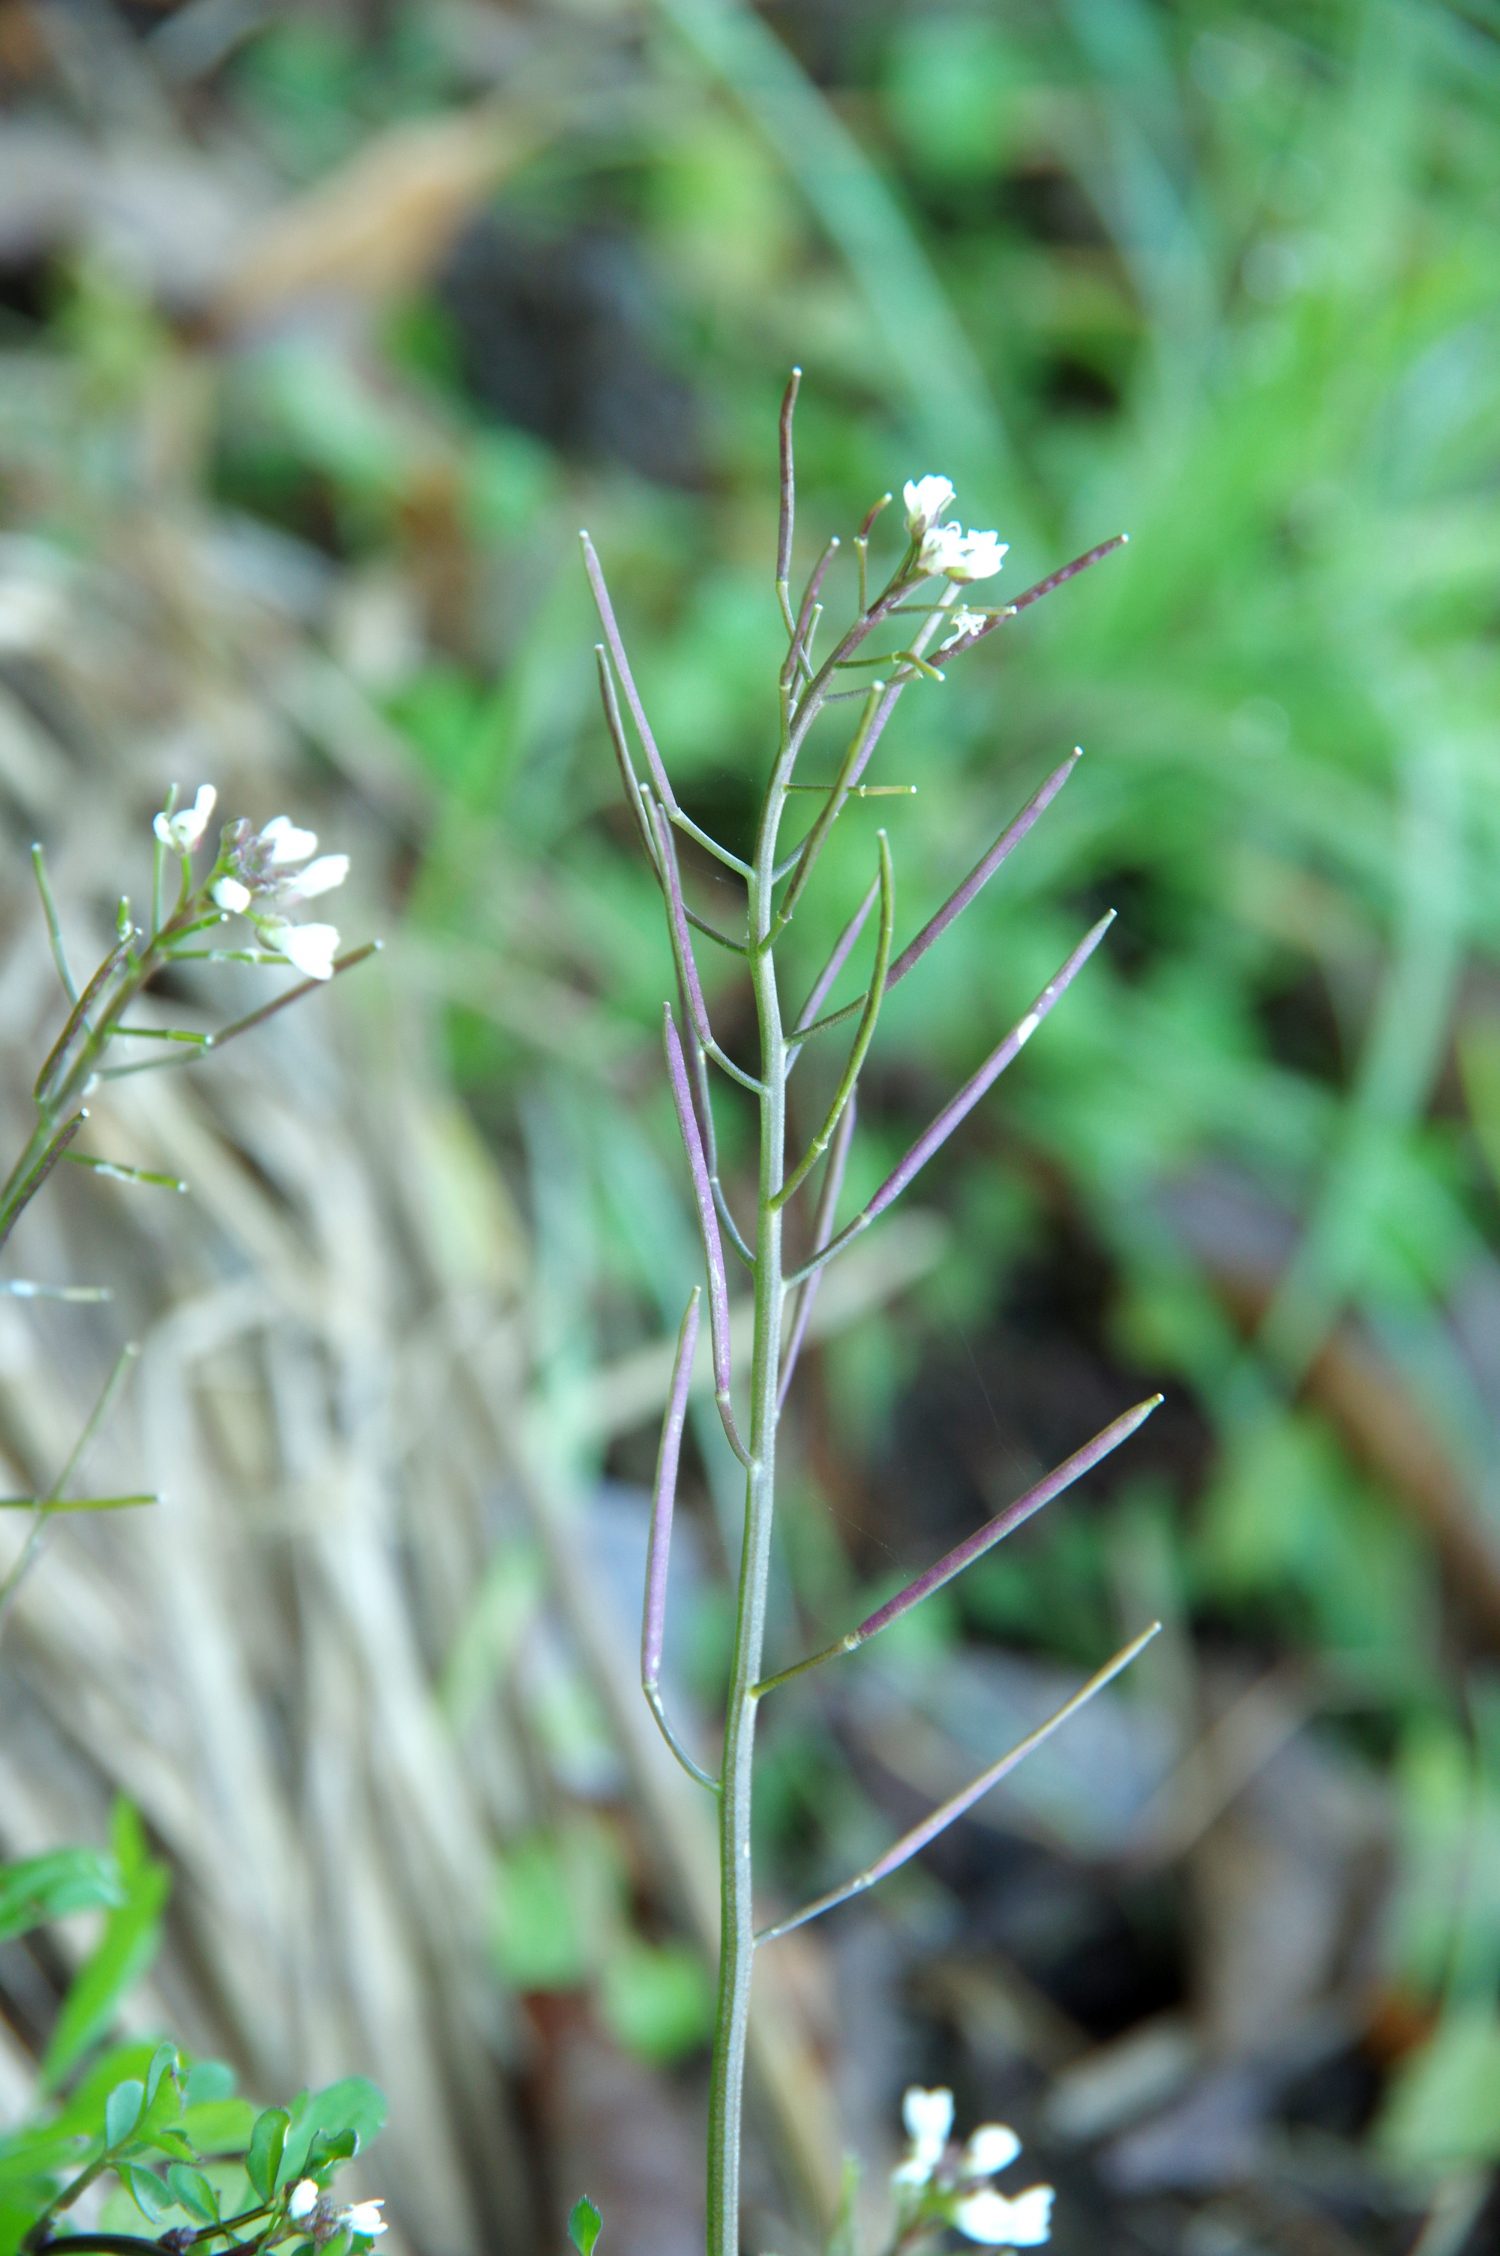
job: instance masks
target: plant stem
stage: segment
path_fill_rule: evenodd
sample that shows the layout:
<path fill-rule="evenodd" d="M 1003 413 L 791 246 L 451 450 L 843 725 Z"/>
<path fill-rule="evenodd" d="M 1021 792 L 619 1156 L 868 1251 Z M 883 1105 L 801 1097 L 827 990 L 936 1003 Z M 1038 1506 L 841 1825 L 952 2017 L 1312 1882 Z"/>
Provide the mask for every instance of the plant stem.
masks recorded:
<path fill-rule="evenodd" d="M 754 1740 L 764 1639 L 775 1487 L 775 1454 L 779 1409 L 779 1370 L 784 1302 L 781 1190 L 784 1178 L 788 1057 L 774 960 L 776 844 L 796 747 L 790 731 L 789 701 L 784 700 L 781 742 L 764 802 L 751 877 L 747 884 L 751 976 L 760 1037 L 759 1170 L 746 1507 L 721 1779 L 721 1947 L 709 2119 L 708 2256 L 739 2256 L 739 2170 L 744 2079 L 754 1948 L 752 1829 Z"/>
<path fill-rule="evenodd" d="M 668 1005 L 662 1015 L 668 1074 L 699 1215 L 705 1261 L 716 1400 L 729 1444 L 746 1469 L 746 1499 L 720 1777 L 716 1782 L 684 1753 L 663 1715 L 659 1681 L 672 1502 L 698 1303 L 684 1321 L 663 1433 L 649 1554 L 642 1650 L 642 1687 L 672 1750 L 696 1778 L 719 1789 L 721 1942 L 709 2106 L 707 2256 L 740 2256 L 740 2150 L 755 1937 L 753 1894 L 753 1758 L 759 1699 L 767 1688 L 858 1642 L 968 1561 L 955 1552 L 838 1646 L 762 1680 L 780 1409 L 819 1274 L 930 1157 L 1033 1032 L 1106 930 L 1107 919 L 1078 947 L 1021 1022 L 934 1121 L 866 1207 L 838 1232 L 835 1216 L 859 1078 L 887 981 L 911 966 L 953 920 L 1035 820 L 1071 770 L 1061 768 L 892 967 L 893 883 L 887 840 L 880 834 L 881 874 L 849 922 L 789 1033 L 784 1026 L 774 955 L 845 801 L 856 794 L 910 787 L 864 786 L 862 777 L 904 687 L 920 676 L 943 679 L 922 653 L 942 630 L 960 589 L 953 580 L 939 589 L 909 647 L 876 659 L 858 655 L 877 627 L 928 591 L 915 534 L 885 588 L 869 599 L 866 553 L 870 529 L 888 494 L 869 512 L 856 537 L 860 605 L 852 623 L 816 669 L 811 657 L 824 579 L 840 544 L 826 544 L 795 611 L 789 593 L 795 498 L 791 424 L 799 377 L 794 370 L 782 404 L 776 594 L 789 645 L 780 673 L 780 730 L 750 863 L 727 851 L 680 808 L 643 709 L 596 554 L 585 533 L 584 558 L 606 640 L 597 650 L 605 716 L 633 820 L 666 900 L 687 1048 Z M 850 693 L 835 686 L 842 669 L 860 663 L 897 669 L 861 694 L 864 710 L 820 811 L 798 849 L 778 865 L 777 843 L 798 757 L 821 711 Z M 753 1246 L 736 1230 L 719 1182 L 706 1064 L 710 1061 L 756 1097 L 759 1133 L 758 1189 Z M 739 1068 L 714 1039 L 694 958 L 690 927 L 745 956 L 759 1034 L 759 1074 Z M 790 1176 L 786 1161 L 788 1075 L 808 1036 L 857 1012 L 861 1022 L 823 1122 Z M 673 831 L 692 837 L 746 884 L 744 947 L 686 908 Z M 742 1434 L 734 1411 L 721 1219 L 755 1283 L 748 1422 Z M 858 1891 L 917 1850 L 1062 1718 L 1058 1717 L 849 1884 L 768 1936 Z M 829 1152 L 810 1256 L 788 1277 L 783 1255 L 783 1212 L 792 1195 Z M 878 897 L 881 913 L 875 962 L 864 996 L 821 1019 L 818 1015 Z M 969 643 L 1119 545 L 1107 542 L 1036 585 L 984 627 L 940 645 L 940 653 Z M 617 676 L 644 756 L 650 785 L 639 780 L 614 685 Z M 1125 1662 L 1121 1658 L 1078 1697 L 1088 1696 Z M 790 1339 L 784 1321 L 791 1292 L 797 1293 Z M 998 1540 L 999 1523 L 972 1544 Z M 791 880 L 778 911 L 775 891 Z"/>

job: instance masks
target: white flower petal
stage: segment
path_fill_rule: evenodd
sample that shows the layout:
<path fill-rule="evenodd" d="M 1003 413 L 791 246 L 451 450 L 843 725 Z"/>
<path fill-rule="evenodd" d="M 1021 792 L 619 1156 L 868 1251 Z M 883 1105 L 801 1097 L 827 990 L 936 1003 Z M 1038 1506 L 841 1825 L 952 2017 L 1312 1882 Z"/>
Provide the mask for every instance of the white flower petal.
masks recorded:
<path fill-rule="evenodd" d="M 960 2166 L 963 2176 L 971 2178 L 987 2178 L 1008 2168 L 1021 2152 L 1021 2141 L 1010 2127 L 998 2124 L 985 2124 L 976 2128 L 965 2145 Z"/>
<path fill-rule="evenodd" d="M 349 868 L 349 856 L 345 854 L 333 854 L 319 857 L 289 880 L 286 889 L 287 893 L 301 899 L 309 899 L 335 888 L 345 882 Z"/>
<path fill-rule="evenodd" d="M 334 958 L 339 946 L 339 932 L 331 924 L 313 922 L 297 924 L 278 919 L 263 919 L 259 926 L 268 945 L 282 954 L 305 976 L 325 981 L 332 976 Z"/>
<path fill-rule="evenodd" d="M 1042 2246 L 1050 2237 L 1050 2223 L 1054 2192 L 1051 2187 L 1038 2185 L 1011 2199 L 989 2188 L 961 2197 L 952 2206 L 953 2223 L 971 2240 L 989 2246 L 1011 2248 Z"/>
<path fill-rule="evenodd" d="M 250 906 L 252 895 L 249 888 L 236 878 L 227 875 L 217 880 L 210 888 L 211 897 L 220 908 L 233 913 L 243 913 Z"/>
<path fill-rule="evenodd" d="M 925 2182 L 942 2157 L 952 2130 L 954 2108 L 953 2093 L 944 2087 L 932 2090 L 910 2086 L 903 2097 L 903 2121 L 912 2143 L 912 2152 L 905 2167 L 923 2172 L 922 2178 L 913 2178 L 907 2182 Z"/>
<path fill-rule="evenodd" d="M 294 2186 L 287 2200 L 287 2216 L 294 2221 L 301 2221 L 310 2215 L 320 2196 L 320 2190 L 316 2182 L 310 2179 L 303 2179 Z"/>
<path fill-rule="evenodd" d="M 259 834 L 258 843 L 269 850 L 272 866 L 283 867 L 307 860 L 315 851 L 317 843 L 316 833 L 298 828 L 286 815 L 278 815 L 266 824 Z"/>
<path fill-rule="evenodd" d="M 905 484 L 903 490 L 907 527 L 913 538 L 921 538 L 941 512 L 950 505 L 955 497 L 955 489 L 951 480 L 939 474 L 930 474 Z"/>

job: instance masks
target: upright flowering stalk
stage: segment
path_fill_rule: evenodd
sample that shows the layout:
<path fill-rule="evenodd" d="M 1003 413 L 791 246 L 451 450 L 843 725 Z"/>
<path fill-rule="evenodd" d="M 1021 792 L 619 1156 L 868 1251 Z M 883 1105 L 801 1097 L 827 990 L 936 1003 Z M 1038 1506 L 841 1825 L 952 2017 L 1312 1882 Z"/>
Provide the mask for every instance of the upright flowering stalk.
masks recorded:
<path fill-rule="evenodd" d="M 663 896 L 679 1005 L 664 1007 L 665 1057 L 703 1244 L 713 1385 L 726 1444 L 745 1470 L 745 1518 L 729 1688 L 718 1764 L 699 1763 L 667 1720 L 660 1687 L 668 1559 L 679 1452 L 699 1321 L 696 1287 L 680 1332 L 658 1465 L 646 1578 L 642 1686 L 674 1755 L 720 1802 L 721 1948 L 710 2104 L 707 2245 L 711 2256 L 738 2256 L 741 2117 L 753 1959 L 758 1947 L 864 1889 L 914 1855 L 1126 1665 L 1155 1631 L 1134 1640 L 1049 1720 L 849 1881 L 794 1914 L 756 1930 L 752 1864 L 753 1753 L 760 1701 L 775 1687 L 868 1641 L 1079 1478 L 1140 1424 L 1159 1398 L 1136 1405 L 859 1624 L 804 1660 L 767 1676 L 763 1657 L 780 1417 L 822 1271 L 896 1199 L 1035 1032 L 1104 936 L 1112 918 L 1101 918 L 860 1210 L 840 1225 L 837 1212 L 860 1078 L 887 991 L 910 973 L 1034 825 L 1070 777 L 1077 755 L 1063 762 L 905 947 L 895 953 L 894 871 L 886 834 L 878 832 L 872 881 L 799 1009 L 788 1009 L 781 976 L 787 934 L 832 830 L 853 798 L 906 789 L 863 780 L 898 701 L 910 684 L 943 678 L 925 654 L 964 655 L 1038 600 L 1118 547 L 1125 536 L 1106 541 L 999 607 L 957 605 L 960 592 L 999 573 L 1007 548 L 994 533 L 939 520 L 955 498 L 951 481 L 933 473 L 904 486 L 906 549 L 873 595 L 868 560 L 872 533 L 889 494 L 873 506 L 852 539 L 858 586 L 853 616 L 821 660 L 814 656 L 836 538 L 817 557 L 798 603 L 792 597 L 795 371 L 782 404 L 776 593 L 787 644 L 779 672 L 779 733 L 765 783 L 752 855 L 745 860 L 711 837 L 680 805 L 651 730 L 592 543 L 583 535 L 584 559 L 605 636 L 596 651 L 605 719 L 643 851 Z M 747 1091 L 758 1112 L 758 1182 L 754 1216 L 741 1228 L 719 1180 L 711 1068 Z M 700 940 L 731 954 L 749 977 L 759 1050 L 749 1066 L 729 1056 L 714 1035 L 695 956 Z M 744 917 L 731 931 L 705 921 L 687 902 L 677 856 L 682 835 L 713 855 L 744 887 Z M 830 1100 L 792 1135 L 788 1084 L 801 1053 L 843 1026 L 849 1035 Z M 754 1322 L 748 1374 L 732 1368 L 725 1240 L 753 1280 Z M 811 782 L 797 773 L 817 721 L 852 700 L 855 721 L 832 776 Z M 975 2184 L 970 2221 L 992 2229 L 1009 2219 L 1045 2238 L 1041 2199 L 1024 2209 Z M 875 938 L 861 994 L 826 1007 L 873 914 Z M 797 794 L 810 799 L 811 822 L 787 848 L 781 830 Z M 810 1219 L 796 1202 L 820 1179 Z"/>

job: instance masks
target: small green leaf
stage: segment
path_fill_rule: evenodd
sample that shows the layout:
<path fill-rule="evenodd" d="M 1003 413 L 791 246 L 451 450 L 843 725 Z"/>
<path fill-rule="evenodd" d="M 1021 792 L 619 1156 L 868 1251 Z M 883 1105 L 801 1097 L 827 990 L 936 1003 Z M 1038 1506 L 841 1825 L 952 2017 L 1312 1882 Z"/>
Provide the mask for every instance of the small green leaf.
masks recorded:
<path fill-rule="evenodd" d="M 116 2085 L 106 2099 L 104 2122 L 106 2144 L 112 2148 L 123 2145 L 136 2130 L 143 2108 L 145 2088 L 141 2080 L 133 2078 Z"/>
<path fill-rule="evenodd" d="M 269 2202 L 275 2190 L 291 2119 L 287 2109 L 271 2108 L 262 2112 L 255 2121 L 245 2159 L 245 2168 L 253 2188 L 263 2202 Z"/>
<path fill-rule="evenodd" d="M 135 2163 L 121 2162 L 116 2165 L 116 2174 L 149 2224 L 156 2228 L 162 2223 L 172 2205 L 160 2180 L 149 2170 Z"/>
<path fill-rule="evenodd" d="M 153 2054 L 145 2078 L 145 2103 L 147 2110 L 152 2107 L 164 2077 L 176 2072 L 178 2064 L 178 2051 L 176 2045 L 168 2041 L 159 2045 Z"/>
<path fill-rule="evenodd" d="M 354 2130 L 346 2129 L 332 2133 L 320 2131 L 315 2134 L 307 2151 L 298 2175 L 314 2175 L 331 2163 L 341 2162 L 352 2158 L 358 2150 L 359 2140 Z M 292 2172 L 284 2167 L 283 2176 L 290 2179 Z"/>
<path fill-rule="evenodd" d="M 0 1942 L 43 1923 L 80 1910 L 119 1906 L 125 1899 L 115 1858 L 86 1848 L 69 1848 L 14 1863 L 0 1865 Z"/>
<path fill-rule="evenodd" d="M 588 2197 L 584 2196 L 576 2202 L 568 2220 L 568 2232 L 571 2243 L 580 2256 L 591 2256 L 602 2229 L 602 2216 L 598 2209 Z"/>
<path fill-rule="evenodd" d="M 204 2223 L 215 2224 L 219 2218 L 218 2202 L 212 2185 L 202 2171 L 179 2163 L 172 2163 L 167 2170 L 167 2182 L 176 2203 Z"/>

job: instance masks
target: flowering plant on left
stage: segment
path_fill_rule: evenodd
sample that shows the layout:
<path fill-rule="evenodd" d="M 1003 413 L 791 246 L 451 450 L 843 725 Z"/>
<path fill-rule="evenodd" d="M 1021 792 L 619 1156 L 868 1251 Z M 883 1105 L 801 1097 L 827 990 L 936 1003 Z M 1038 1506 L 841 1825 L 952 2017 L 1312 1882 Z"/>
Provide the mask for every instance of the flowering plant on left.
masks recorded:
<path fill-rule="evenodd" d="M 30 1138 L 0 1190 L 0 1247 L 4 1246 L 26 1206 L 61 1159 L 106 1170 L 117 1177 L 161 1183 L 172 1179 L 120 1167 L 73 1147 L 89 1116 L 86 1101 L 101 1083 L 141 1070 L 186 1063 L 218 1048 L 373 952 L 374 942 L 340 954 L 337 927 L 297 914 L 305 904 L 342 883 L 349 867 L 346 854 L 316 855 L 317 837 L 280 814 L 258 829 L 243 818 L 222 826 L 211 861 L 203 852 L 218 793 L 205 783 L 187 808 L 178 808 L 175 788 L 153 822 L 154 850 L 148 915 L 138 921 L 127 895 L 117 902 L 114 945 L 82 985 L 73 974 L 41 846 L 32 847 L 33 867 L 56 966 L 70 1009 L 33 1085 L 36 1118 Z M 190 960 L 298 969 L 304 981 L 248 1014 L 208 1032 L 135 1022 L 127 1015 L 161 970 Z M 25 1284 L 10 1283 L 5 1290 L 27 1292 Z"/>
<path fill-rule="evenodd" d="M 346 2202 L 332 2190 L 335 2175 L 382 2127 L 386 2107 L 377 2087 L 356 2076 L 261 2111 L 236 2094 L 233 2072 L 219 2061 L 190 2061 L 171 2040 L 115 2041 L 120 2002 L 154 1958 L 169 1875 L 149 1853 L 139 1817 L 125 1804 L 116 1810 L 110 1848 L 64 1847 L 0 1865 L 0 1945 L 75 1913 L 95 1913 L 99 1930 L 61 2001 L 39 2065 L 39 2097 L 28 2121 L 0 2128 L 0 2256 L 84 2256 L 166 2250 L 168 2256 L 246 2256 L 289 2243 L 297 2256 L 359 2256 L 385 2230 L 378 2198 Z M 0 1248 L 60 1161 L 80 1163 L 127 1182 L 186 1188 L 164 1173 L 128 1167 L 77 1147 L 95 1090 L 116 1076 L 204 1056 L 370 954 L 372 943 L 340 955 L 337 931 L 292 913 L 345 878 L 346 856 L 313 858 L 317 840 L 281 815 L 258 830 L 243 820 L 223 826 L 212 861 L 201 855 L 217 794 L 205 785 L 183 811 L 172 794 L 155 820 L 150 914 L 140 924 L 120 899 L 113 946 L 86 982 L 74 978 L 41 847 L 32 857 L 51 949 L 69 1008 L 32 1087 L 33 1129 L 0 1191 Z M 137 1022 L 130 1014 L 159 970 L 193 958 L 291 966 L 305 975 L 259 1008 L 207 1032 Z M 75 1494 L 76 1473 L 136 1349 L 127 1345 L 58 1473 L 41 1495 L 0 1496 L 0 1511 L 25 1516 L 25 1533 L 0 1574 L 0 1628 L 57 1515 L 154 1504 L 154 1495 Z M 99 1301 L 109 1296 L 97 1287 L 6 1276 L 0 1290 L 12 1297 Z M 255 945 L 223 947 L 212 940 L 236 915 L 248 922 Z"/>

